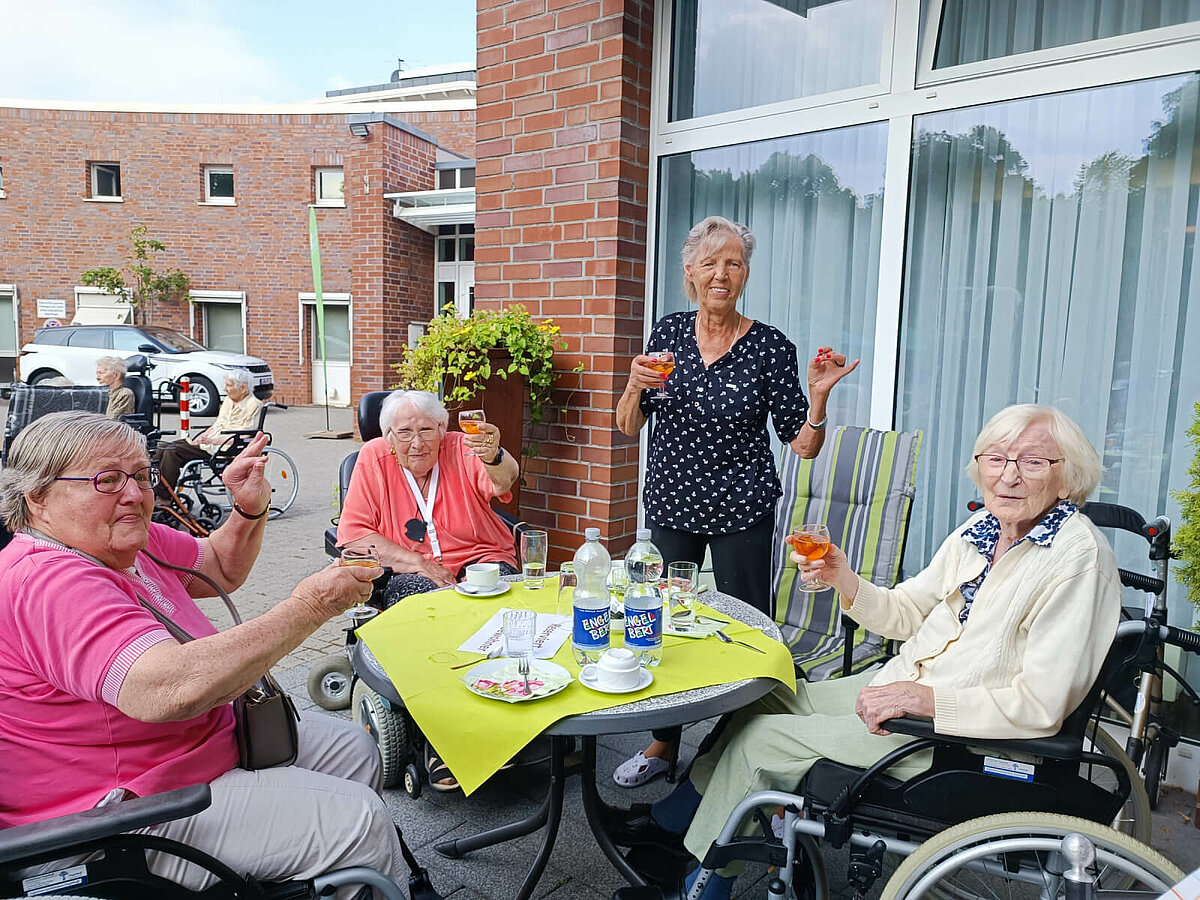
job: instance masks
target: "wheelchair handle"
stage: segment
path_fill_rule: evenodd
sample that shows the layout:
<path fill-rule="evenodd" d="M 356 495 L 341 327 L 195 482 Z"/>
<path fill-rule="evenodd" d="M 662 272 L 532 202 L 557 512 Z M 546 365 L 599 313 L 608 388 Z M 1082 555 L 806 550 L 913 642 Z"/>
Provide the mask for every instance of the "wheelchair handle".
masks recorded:
<path fill-rule="evenodd" d="M 1159 625 L 1149 619 L 1120 622 L 1117 629 L 1117 638 L 1121 638 L 1145 634 L 1163 643 L 1179 647 L 1189 652 L 1200 654 L 1200 633 L 1165 625 Z"/>

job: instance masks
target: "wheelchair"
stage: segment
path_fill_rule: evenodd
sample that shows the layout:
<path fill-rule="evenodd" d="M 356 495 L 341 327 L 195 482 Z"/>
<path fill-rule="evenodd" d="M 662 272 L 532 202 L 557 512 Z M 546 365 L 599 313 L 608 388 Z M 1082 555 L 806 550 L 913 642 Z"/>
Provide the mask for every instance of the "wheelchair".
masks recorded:
<path fill-rule="evenodd" d="M 905 717 L 884 723 L 886 730 L 916 738 L 864 770 L 824 758 L 813 766 L 795 793 L 764 791 L 750 795 L 737 806 L 705 856 L 689 899 L 698 899 L 712 873 L 738 859 L 775 866 L 767 895 L 795 900 L 827 900 L 829 881 L 819 843 L 850 850 L 847 879 L 856 897 L 865 896 L 886 873 L 883 900 L 909 900 L 930 894 L 955 900 L 1009 896 L 1045 899 L 1077 896 L 1060 845 L 1068 834 L 1080 834 L 1095 846 L 1094 895 L 1127 898 L 1131 890 L 1155 897 L 1183 879 L 1184 872 L 1151 848 L 1151 808 L 1142 773 L 1100 721 L 1107 693 L 1119 689 L 1136 661 L 1159 657 L 1166 642 L 1200 654 L 1200 635 L 1166 625 L 1153 614 L 1153 603 L 1145 619 L 1122 621 L 1092 689 L 1053 737 L 1015 740 L 985 740 L 935 734 L 932 722 Z M 1146 521 L 1132 509 L 1111 504 L 1085 504 L 1081 509 L 1101 528 L 1122 528 L 1150 538 L 1170 525 L 1162 517 L 1153 521 L 1154 533 L 1145 533 Z M 932 749 L 930 768 L 904 781 L 890 775 L 888 770 L 914 754 Z M 1162 579 L 1121 568 L 1123 586 L 1152 594 L 1162 592 Z M 617 900 L 650 900 L 662 894 L 654 887 L 621 889 Z M 784 808 L 783 837 L 774 837 L 762 809 Z M 761 836 L 744 836 L 743 824 L 748 818 L 761 825 Z M 1158 541 L 1150 540 L 1149 561 L 1156 571 Z"/>
<path fill-rule="evenodd" d="M 266 414 L 270 408 L 287 409 L 286 404 L 267 402 L 262 405 L 257 428 L 222 432 L 228 437 L 209 458 L 187 462 L 182 468 L 176 486 L 168 488 L 171 495 L 171 506 L 155 509 L 154 520 L 181 530 L 189 530 L 201 537 L 220 526 L 232 510 L 232 499 L 221 480 L 224 470 L 249 443 L 256 433 L 264 430 Z M 263 451 L 268 461 L 264 473 L 272 488 L 269 518 L 274 519 L 284 514 L 293 504 L 298 492 L 298 474 L 294 463 L 287 453 L 269 444 Z"/>
<path fill-rule="evenodd" d="M 366 620 L 351 620 L 347 627 L 345 653 L 332 654 L 316 661 L 310 669 L 307 686 L 310 698 L 321 707 L 332 710 L 351 708 L 353 719 L 370 733 L 378 745 L 383 763 L 383 782 L 385 787 L 401 786 L 410 797 L 417 799 L 428 776 L 424 764 L 424 737 L 385 676 L 375 672 L 360 671 L 355 664 L 357 640 L 354 630 Z M 382 436 L 379 420 L 381 406 L 391 391 L 375 391 L 362 395 L 356 411 L 359 432 L 364 442 Z M 339 508 L 344 502 L 358 454 L 357 450 L 349 454 L 340 464 L 338 492 Z M 339 557 L 336 524 L 326 529 L 324 536 L 326 553 L 331 560 Z M 517 521 L 504 510 L 494 509 L 497 515 L 512 531 L 516 542 L 526 524 Z M 538 745 L 519 755 L 518 764 L 532 763 L 546 757 L 545 747 Z M 381 609 L 382 591 L 391 573 L 387 568 L 376 582 L 376 590 L 369 603 Z"/>
<path fill-rule="evenodd" d="M 132 834 L 128 832 L 200 813 L 212 803 L 209 785 L 199 784 L 27 825 L 0 830 L 0 897 L 62 896 L 111 898 L 115 900 L 306 900 L 331 896 L 338 887 L 361 885 L 360 897 L 373 896 L 382 900 L 405 900 L 405 895 L 391 878 L 372 868 L 356 867 L 333 871 L 313 879 L 281 883 L 266 883 L 241 875 L 209 855 L 184 844 L 149 834 Z M 212 874 L 217 882 L 202 891 L 193 891 L 148 870 L 146 852 L 176 856 Z M 32 866 L 68 859 L 83 859 L 35 876 L 25 871 Z"/>

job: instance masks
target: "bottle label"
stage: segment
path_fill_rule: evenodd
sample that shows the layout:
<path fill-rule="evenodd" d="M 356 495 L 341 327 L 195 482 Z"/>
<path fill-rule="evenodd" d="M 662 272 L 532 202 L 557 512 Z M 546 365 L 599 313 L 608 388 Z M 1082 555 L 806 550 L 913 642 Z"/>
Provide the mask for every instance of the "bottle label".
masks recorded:
<path fill-rule="evenodd" d="M 627 647 L 640 650 L 646 650 L 658 647 L 661 643 L 661 607 L 652 609 L 632 610 L 627 606 L 625 610 L 625 643 Z"/>
<path fill-rule="evenodd" d="M 585 649 L 606 649 L 609 643 L 610 621 L 610 610 L 606 607 L 602 609 L 591 609 L 575 608 L 573 616 L 573 645 Z"/>

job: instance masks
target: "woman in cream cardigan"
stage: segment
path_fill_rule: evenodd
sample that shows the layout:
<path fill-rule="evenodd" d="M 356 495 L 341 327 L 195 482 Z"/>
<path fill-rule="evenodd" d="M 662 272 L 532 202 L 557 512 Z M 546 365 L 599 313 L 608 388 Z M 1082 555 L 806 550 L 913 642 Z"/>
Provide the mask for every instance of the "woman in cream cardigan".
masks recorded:
<path fill-rule="evenodd" d="M 793 790 L 817 758 L 830 758 L 851 765 L 866 767 L 912 738 L 887 732 L 881 723 L 906 714 L 932 719 L 937 733 L 984 738 L 1026 738 L 1053 735 L 1091 687 L 1114 635 L 1119 617 L 1120 585 L 1114 554 L 1105 539 L 1078 508 L 1099 484 L 1101 461 L 1077 424 L 1054 408 L 1022 404 L 1002 410 L 987 423 L 976 440 L 968 473 L 983 492 L 985 507 L 945 540 L 926 569 L 890 590 L 868 583 L 851 570 L 843 552 L 835 545 L 821 561 L 792 555 L 806 581 L 817 577 L 838 589 L 845 612 L 871 631 L 904 642 L 898 655 L 878 669 L 835 681 L 799 685 L 796 694 L 780 689 L 739 714 L 712 751 L 696 760 L 688 783 L 620 830 L 625 843 L 662 842 L 686 832 L 684 843 L 691 855 L 702 857 L 738 801 L 760 790 Z M 729 897 L 733 869 L 709 882 L 703 900 Z M 915 754 L 890 773 L 902 777 L 928 768 L 928 753 Z"/>

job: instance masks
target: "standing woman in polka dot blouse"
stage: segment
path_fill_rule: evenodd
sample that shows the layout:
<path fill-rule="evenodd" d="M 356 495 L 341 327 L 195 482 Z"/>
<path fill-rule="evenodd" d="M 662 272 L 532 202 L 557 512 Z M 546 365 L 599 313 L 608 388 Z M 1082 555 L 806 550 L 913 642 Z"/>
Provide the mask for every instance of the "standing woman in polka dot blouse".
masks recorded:
<path fill-rule="evenodd" d="M 699 309 L 665 316 L 653 328 L 645 354 L 634 358 L 629 379 L 617 408 L 617 425 L 625 435 L 636 435 L 654 413 L 643 505 L 654 541 L 668 561 L 703 561 L 706 549 L 711 551 L 717 587 L 770 614 L 771 540 L 775 506 L 781 490 L 766 428 L 769 414 L 778 438 L 803 458 L 814 458 L 823 445 L 827 398 L 834 385 L 859 365 L 829 347 L 821 347 L 807 365 L 808 397 L 799 383 L 796 346 L 774 327 L 739 314 L 737 304 L 749 276 L 755 239 L 747 227 L 715 215 L 692 227 L 682 248 L 685 293 Z M 667 379 L 652 367 L 652 352 L 671 351 L 675 365 Z M 627 786 L 644 783 L 646 771 L 666 769 L 650 763 Z"/>

